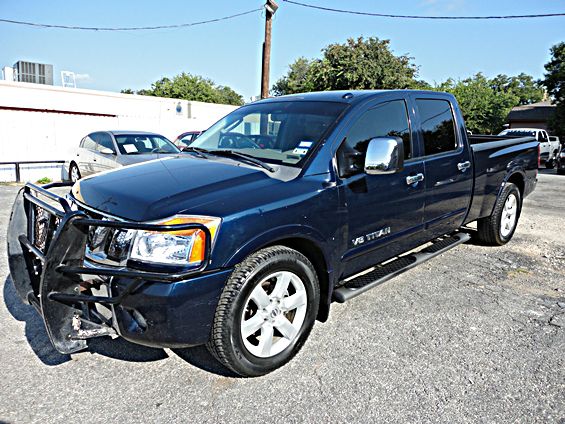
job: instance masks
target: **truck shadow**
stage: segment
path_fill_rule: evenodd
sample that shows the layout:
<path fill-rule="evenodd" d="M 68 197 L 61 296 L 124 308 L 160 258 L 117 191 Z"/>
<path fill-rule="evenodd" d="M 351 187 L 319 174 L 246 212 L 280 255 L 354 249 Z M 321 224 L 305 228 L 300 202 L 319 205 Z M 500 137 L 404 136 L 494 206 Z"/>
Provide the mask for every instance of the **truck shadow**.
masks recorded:
<path fill-rule="evenodd" d="M 25 336 L 30 347 L 43 364 L 50 366 L 56 366 L 72 360 L 71 355 L 62 354 L 55 350 L 49 339 L 42 319 L 33 306 L 23 303 L 17 293 L 9 275 L 4 282 L 3 297 L 8 312 L 17 320 L 25 323 Z M 147 347 L 131 343 L 122 338 L 118 338 L 113 340 L 107 337 L 89 339 L 87 352 L 100 355 L 119 360 L 133 362 L 146 362 L 162 360 L 169 357 L 166 351 L 162 349 Z M 172 350 L 176 355 L 188 363 L 205 371 L 227 377 L 232 377 L 236 376 L 220 364 L 207 350 L 204 346 Z"/>

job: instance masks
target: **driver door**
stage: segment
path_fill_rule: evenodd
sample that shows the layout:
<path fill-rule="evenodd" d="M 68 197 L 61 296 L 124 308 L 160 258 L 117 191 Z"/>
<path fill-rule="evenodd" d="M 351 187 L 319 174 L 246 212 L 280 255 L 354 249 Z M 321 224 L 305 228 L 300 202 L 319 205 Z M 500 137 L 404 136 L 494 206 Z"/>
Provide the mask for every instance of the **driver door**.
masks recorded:
<path fill-rule="evenodd" d="M 340 168 L 342 190 L 347 207 L 348 232 L 343 266 L 344 276 L 352 275 L 420 244 L 423 233 L 423 225 L 425 198 L 425 185 L 423 181 L 414 181 L 424 174 L 424 165 L 422 160 L 414 157 L 413 141 L 415 137 L 411 129 L 407 106 L 404 99 L 396 99 L 376 104 L 357 119 L 349 129 L 337 153 L 338 164 L 343 161 L 343 153 L 356 157 L 357 170 L 351 171 L 351 175 L 343 175 L 344 170 Z M 376 137 L 401 137 L 404 147 L 404 168 L 393 174 L 369 175 L 364 172 L 363 166 L 369 141 Z"/>

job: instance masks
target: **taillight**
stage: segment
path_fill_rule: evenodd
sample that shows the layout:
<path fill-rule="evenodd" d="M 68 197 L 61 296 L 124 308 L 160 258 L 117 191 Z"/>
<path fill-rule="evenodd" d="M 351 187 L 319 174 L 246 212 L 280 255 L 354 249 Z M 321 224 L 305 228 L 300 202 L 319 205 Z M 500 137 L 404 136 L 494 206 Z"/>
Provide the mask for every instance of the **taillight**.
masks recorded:
<path fill-rule="evenodd" d="M 542 167 L 541 166 L 541 146 L 542 145 L 538 144 L 538 168 Z"/>

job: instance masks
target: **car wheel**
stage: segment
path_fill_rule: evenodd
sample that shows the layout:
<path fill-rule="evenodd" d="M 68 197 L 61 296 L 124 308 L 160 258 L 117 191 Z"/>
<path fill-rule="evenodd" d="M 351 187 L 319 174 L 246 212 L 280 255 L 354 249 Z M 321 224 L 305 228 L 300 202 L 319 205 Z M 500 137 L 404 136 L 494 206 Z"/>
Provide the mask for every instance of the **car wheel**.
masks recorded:
<path fill-rule="evenodd" d="M 247 377 L 264 375 L 282 366 L 295 356 L 306 340 L 313 326 L 317 314 L 320 294 L 318 278 L 314 268 L 308 259 L 298 251 L 282 246 L 274 246 L 260 250 L 246 258 L 242 263 L 236 266 L 223 291 L 216 311 L 210 340 L 207 346 L 210 352 L 226 367 L 238 374 Z"/>
<path fill-rule="evenodd" d="M 479 240 L 490 245 L 503 245 L 510 241 L 516 229 L 521 210 L 522 204 L 521 194 L 516 185 L 507 182 L 496 202 L 492 214 L 488 217 L 482 218 L 477 221 L 478 235 Z"/>
<path fill-rule="evenodd" d="M 74 182 L 78 181 L 81 177 L 81 175 L 80 171 L 78 167 L 75 163 L 72 163 L 70 166 L 69 173 L 69 177 L 70 181 Z"/>
<path fill-rule="evenodd" d="M 555 163 L 553 159 L 549 160 L 548 159 L 545 163 L 546 170 L 547 169 L 553 169 L 555 165 Z"/>

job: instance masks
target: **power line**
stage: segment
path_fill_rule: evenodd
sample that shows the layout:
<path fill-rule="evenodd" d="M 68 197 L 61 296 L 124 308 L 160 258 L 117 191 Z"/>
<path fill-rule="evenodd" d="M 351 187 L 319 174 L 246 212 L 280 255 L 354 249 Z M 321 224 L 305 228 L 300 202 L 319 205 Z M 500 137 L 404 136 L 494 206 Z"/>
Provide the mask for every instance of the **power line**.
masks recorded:
<path fill-rule="evenodd" d="M 208 20 L 188 23 L 154 26 L 136 27 L 93 27 L 73 26 L 50 24 L 46 24 L 13 20 L 5 19 L 0 18 L 0 22 L 43 28 L 53 28 L 73 30 L 104 31 L 137 31 L 148 30 L 171 29 L 185 28 L 200 25 L 222 21 L 254 13 L 263 10 L 263 7 L 236 14 L 218 18 Z"/>
<path fill-rule="evenodd" d="M 434 16 L 412 15 L 403 15 L 393 14 L 375 13 L 356 11 L 332 8 L 304 3 L 292 0 L 281 0 L 283 1 L 292 4 L 304 7 L 321 10 L 348 14 L 368 16 L 391 18 L 414 19 L 454 20 L 483 20 L 506 19 L 540 18 L 565 16 L 565 13 L 538 14 L 520 15 L 509 15 L 487 16 Z"/>

